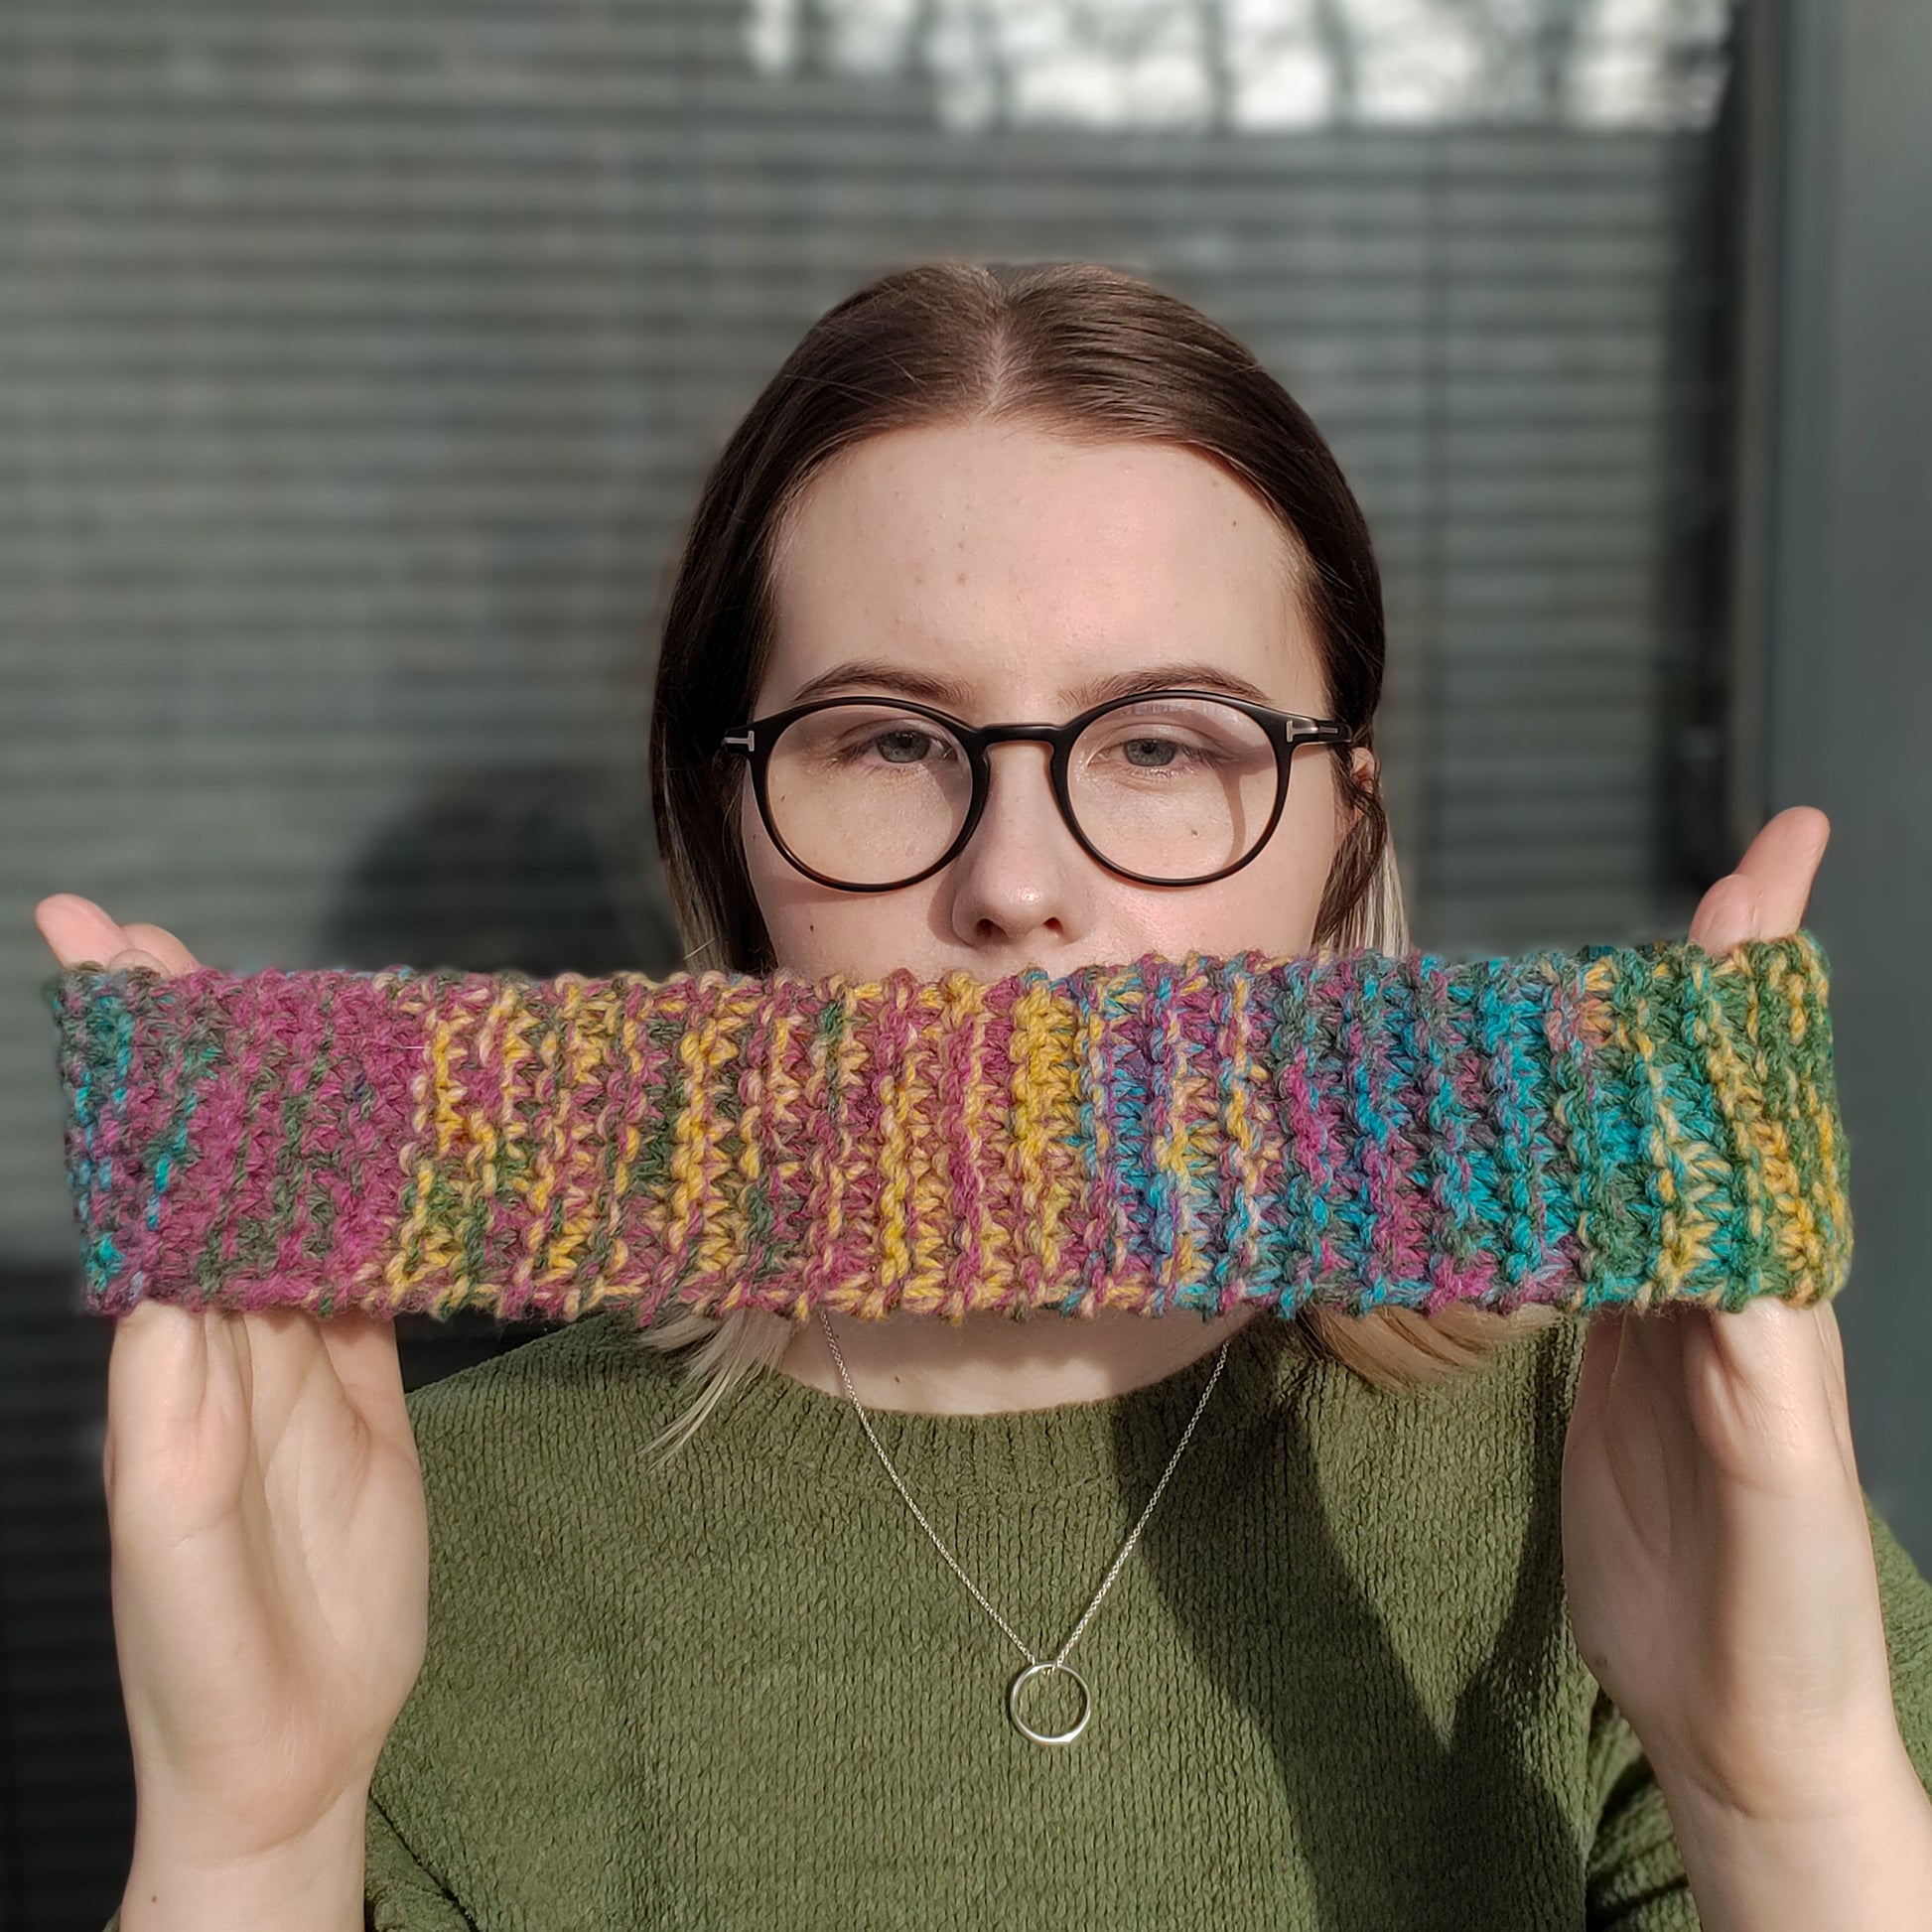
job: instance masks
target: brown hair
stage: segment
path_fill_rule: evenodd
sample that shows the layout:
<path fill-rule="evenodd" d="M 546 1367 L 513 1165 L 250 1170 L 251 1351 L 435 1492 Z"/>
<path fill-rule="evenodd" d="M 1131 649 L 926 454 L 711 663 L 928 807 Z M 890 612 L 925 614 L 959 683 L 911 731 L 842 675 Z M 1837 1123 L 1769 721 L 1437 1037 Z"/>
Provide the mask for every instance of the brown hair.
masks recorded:
<path fill-rule="evenodd" d="M 1000 267 L 944 259 L 889 272 L 835 304 L 808 331 L 739 423 L 702 485 L 666 604 L 650 727 L 651 808 L 667 884 L 691 964 L 762 974 L 776 965 L 743 860 L 735 763 L 715 752 L 720 737 L 751 714 L 771 646 L 773 568 L 793 505 L 826 463 L 863 440 L 897 428 L 964 421 L 1026 421 L 1087 442 L 1153 441 L 1188 449 L 1227 470 L 1276 514 L 1301 565 L 1295 579 L 1320 662 L 1326 712 L 1349 725 L 1353 746 L 1370 747 L 1387 654 L 1379 572 L 1367 523 L 1329 448 L 1305 411 L 1237 339 L 1185 302 L 1133 275 L 1086 261 Z M 1505 1340 L 1547 1325 L 1551 1311 L 1532 1307 L 1508 1315 L 1462 1307 L 1433 1316 L 1395 1308 L 1356 1317 L 1309 1304 L 1291 1318 L 1305 1345 L 1388 1390 L 1424 1386 L 1485 1361 Z M 1351 817 L 1318 905 L 1313 942 L 1402 952 L 1411 944 L 1378 771 L 1357 775 L 1349 744 L 1332 747 L 1343 808 Z M 682 1442 L 741 1373 L 777 1362 L 795 1330 L 788 1318 L 751 1310 L 720 1317 L 689 1310 L 641 1332 L 653 1346 L 692 1349 L 691 1378 L 702 1393 L 676 1432 Z"/>

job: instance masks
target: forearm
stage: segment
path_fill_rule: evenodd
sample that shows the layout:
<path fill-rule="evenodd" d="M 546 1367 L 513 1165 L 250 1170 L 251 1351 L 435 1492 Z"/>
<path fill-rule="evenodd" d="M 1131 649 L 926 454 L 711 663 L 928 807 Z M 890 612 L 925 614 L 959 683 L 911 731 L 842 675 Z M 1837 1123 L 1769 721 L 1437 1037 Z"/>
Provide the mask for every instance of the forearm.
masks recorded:
<path fill-rule="evenodd" d="M 356 1797 L 299 1839 L 273 1849 L 239 1856 L 224 1856 L 206 1845 L 206 1834 L 186 1821 L 137 1816 L 134 1855 L 120 1909 L 119 1932 L 256 1932 L 268 1925 L 280 1932 L 363 1932 L 364 1798 Z"/>
<path fill-rule="evenodd" d="M 1837 1932 L 1932 1932 L 1932 1803 L 1901 1743 L 1874 1766 L 1869 1784 L 1833 1794 L 1829 1813 L 1754 1816 L 1659 1776 L 1705 1932 L 1812 1932 L 1827 1924 Z"/>

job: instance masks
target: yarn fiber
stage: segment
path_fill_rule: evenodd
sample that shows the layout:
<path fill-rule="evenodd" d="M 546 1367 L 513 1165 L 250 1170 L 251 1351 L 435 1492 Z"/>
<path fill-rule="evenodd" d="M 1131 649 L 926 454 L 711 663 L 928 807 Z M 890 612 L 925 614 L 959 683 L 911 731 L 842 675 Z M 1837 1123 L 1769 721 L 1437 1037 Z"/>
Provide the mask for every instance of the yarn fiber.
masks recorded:
<path fill-rule="evenodd" d="M 639 1327 L 676 1309 L 882 1317 L 893 1312 L 1222 1313 L 1244 1301 L 1343 1309 L 1696 1304 L 1728 1309 L 1765 1294 L 1801 1304 L 1836 1295 L 1849 1270 L 1848 1147 L 1834 1086 L 1826 957 L 1803 930 L 1714 955 L 1684 941 L 1454 962 L 1429 952 L 1186 955 L 1002 978 L 706 973 L 540 979 L 515 971 L 113 971 L 81 964 L 48 978 L 87 1309 L 118 1315 L 146 1297 L 194 1306 L 568 1320 L 610 1304 L 630 1308 Z"/>

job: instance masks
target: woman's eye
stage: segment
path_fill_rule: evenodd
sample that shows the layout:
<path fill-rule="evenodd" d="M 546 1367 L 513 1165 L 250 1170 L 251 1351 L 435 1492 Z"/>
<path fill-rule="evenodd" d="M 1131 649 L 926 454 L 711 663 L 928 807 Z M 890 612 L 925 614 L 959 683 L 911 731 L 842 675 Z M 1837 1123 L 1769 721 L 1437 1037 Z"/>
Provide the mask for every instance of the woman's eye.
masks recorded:
<path fill-rule="evenodd" d="M 877 735 L 871 742 L 885 761 L 905 763 L 922 761 L 927 749 L 934 743 L 930 734 L 915 729 L 907 728 Z"/>
<path fill-rule="evenodd" d="M 1163 736 L 1139 735 L 1118 739 L 1098 753 L 1098 760 L 1137 770 L 1165 770 L 1190 761 L 1212 761 L 1214 754 L 1210 749 Z"/>
<path fill-rule="evenodd" d="M 836 760 L 843 764 L 870 761 L 902 765 L 941 761 L 947 750 L 944 739 L 925 728 L 907 725 L 884 730 L 872 729 L 844 741 L 836 752 Z"/>

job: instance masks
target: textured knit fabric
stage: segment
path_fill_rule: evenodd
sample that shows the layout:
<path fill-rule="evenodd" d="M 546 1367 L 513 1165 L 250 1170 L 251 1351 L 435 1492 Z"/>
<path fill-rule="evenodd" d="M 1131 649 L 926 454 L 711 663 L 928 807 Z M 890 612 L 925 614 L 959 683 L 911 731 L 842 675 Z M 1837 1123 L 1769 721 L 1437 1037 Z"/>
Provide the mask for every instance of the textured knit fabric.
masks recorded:
<path fill-rule="evenodd" d="M 491 1312 L 562 1320 L 617 1303 L 642 1326 L 673 1307 L 960 1317 L 977 1309 L 1224 1312 L 1238 1303 L 1493 1307 L 1831 1297 L 1849 1269 L 1848 1146 L 1836 1105 L 1825 956 L 1806 931 L 1714 956 L 1687 942 L 1451 963 L 1424 952 L 1159 957 L 1063 975 L 810 980 L 794 974 L 534 979 L 515 973 L 155 973 L 70 969 L 48 981 L 68 1105 L 66 1143 L 90 1308 L 111 1315 L 146 1297 L 204 1305 Z"/>
<path fill-rule="evenodd" d="M 1080 1932 L 1099 1926 L 1297 1932 L 1550 1932 L 1560 1927 L 1681 1932 L 1698 1924 L 1667 1811 L 1632 1732 L 1594 1685 L 1569 1636 L 1562 1587 L 1559 1472 L 1585 1323 L 1571 1316 L 1445 1389 L 1396 1396 L 1303 1353 L 1291 1324 L 1256 1317 L 1238 1333 L 1197 1430 L 1134 1551 L 1069 1657 L 1092 1685 L 1093 1716 L 1073 1744 L 1041 1748 L 1013 1729 L 1003 1696 L 1023 1657 L 947 1568 L 894 1487 L 846 1399 L 770 1374 L 733 1395 L 662 1469 L 645 1463 L 648 1441 L 689 1403 L 679 1366 L 607 1311 L 410 1395 L 425 1470 L 432 1549 L 428 1658 L 380 1758 L 368 1813 L 367 1891 L 377 1932 L 609 1932 L 631 1928 L 828 1928 L 841 1932 Z M 1214 1366 L 1213 1352 L 1167 1379 L 1106 1402 L 980 1418 L 868 1411 L 907 1489 L 975 1584 L 1035 1651 L 1050 1656 L 1073 1628 L 1159 1479 Z M 1932 1788 L 1932 1590 L 1868 1503 L 1900 1725 L 1920 1777 Z"/>

